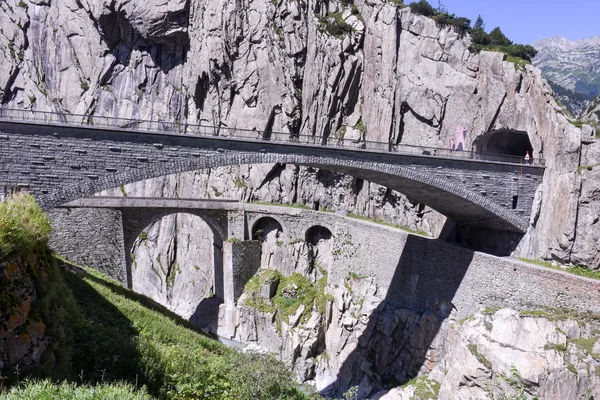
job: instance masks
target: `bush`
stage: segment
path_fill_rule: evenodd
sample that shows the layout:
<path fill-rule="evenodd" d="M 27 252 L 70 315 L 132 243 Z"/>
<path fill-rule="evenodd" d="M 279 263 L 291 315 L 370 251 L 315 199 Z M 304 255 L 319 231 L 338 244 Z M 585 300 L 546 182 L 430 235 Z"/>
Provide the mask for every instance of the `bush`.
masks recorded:
<path fill-rule="evenodd" d="M 427 0 L 421 0 L 418 2 L 414 2 L 410 4 L 409 5 L 411 11 L 417 14 L 430 17 L 436 15 L 437 11 L 429 4 Z"/>
<path fill-rule="evenodd" d="M 353 28 L 347 23 L 343 20 L 341 12 L 336 12 L 319 19 L 319 30 L 335 37 L 341 38 L 345 35 L 353 32 Z"/>
<path fill-rule="evenodd" d="M 0 203 L 0 261 L 13 257 L 30 254 L 35 251 L 41 250 L 45 248 L 51 231 L 51 227 L 49 218 L 42 210 L 31 195 L 24 193 L 19 193 L 8 197 L 5 201 Z"/>

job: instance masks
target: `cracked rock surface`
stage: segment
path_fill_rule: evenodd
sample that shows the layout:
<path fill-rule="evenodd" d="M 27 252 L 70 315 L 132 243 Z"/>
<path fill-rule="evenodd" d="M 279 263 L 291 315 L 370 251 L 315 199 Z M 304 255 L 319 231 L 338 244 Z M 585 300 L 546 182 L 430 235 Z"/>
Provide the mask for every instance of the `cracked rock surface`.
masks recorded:
<path fill-rule="evenodd" d="M 82 1 L 8 0 L 2 3 L 0 96 L 3 106 L 131 118 L 178 121 L 313 135 L 320 140 L 342 136 L 359 144 L 365 140 L 447 147 L 451 137 L 465 131 L 464 148 L 470 149 L 481 135 L 488 131 L 507 129 L 526 133 L 533 147 L 533 157 L 547 159 L 547 169 L 531 226 L 516 252 L 522 257 L 551 259 L 598 268 L 597 252 L 590 249 L 593 227 L 579 223 L 578 212 L 583 203 L 596 202 L 580 185 L 576 172 L 580 164 L 582 130 L 569 123 L 537 68 L 518 68 L 499 53 L 469 53 L 469 38 L 390 2 L 357 0 L 353 6 L 334 0 L 324 2 L 248 0 L 240 4 L 229 0 L 209 1 L 119 1 L 89 0 Z M 438 235 L 446 218 L 423 205 L 413 203 L 400 194 L 358 180 L 292 166 L 243 167 L 206 173 L 226 176 L 228 172 L 252 182 L 244 193 L 246 199 L 278 200 L 345 209 Z M 194 181 L 195 172 L 167 178 L 173 188 L 177 180 Z M 236 185 L 229 191 L 218 190 L 223 196 L 234 197 L 243 192 Z M 188 189 L 198 195 L 206 195 L 201 187 Z M 348 27 L 340 33 L 333 29 L 341 23 Z M 216 182 L 215 187 L 225 186 L 227 182 Z"/>

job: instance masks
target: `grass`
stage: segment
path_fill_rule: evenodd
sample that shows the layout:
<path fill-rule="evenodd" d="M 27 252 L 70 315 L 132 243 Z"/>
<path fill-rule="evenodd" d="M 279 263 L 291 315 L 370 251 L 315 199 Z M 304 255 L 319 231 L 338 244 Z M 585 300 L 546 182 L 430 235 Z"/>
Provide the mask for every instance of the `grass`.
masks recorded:
<path fill-rule="evenodd" d="M 53 383 L 49 380 L 39 381 L 34 381 L 26 380 L 0 396 L 0 399 L 5 400 L 95 400 L 99 399 L 108 400 L 151 400 L 152 398 L 143 387 L 137 391 L 131 384 L 123 383 L 107 383 L 96 385 L 84 385 L 78 386 L 74 384 L 65 382 L 58 384 Z"/>
<path fill-rule="evenodd" d="M 244 291 L 247 295 L 245 304 L 262 312 L 276 312 L 277 316 L 278 326 L 282 321 L 289 322 L 289 317 L 295 314 L 302 305 L 304 305 L 304 310 L 300 317 L 301 322 L 307 321 L 313 308 L 324 315 L 326 305 L 328 301 L 332 301 L 333 297 L 325 292 L 325 288 L 327 284 L 327 276 L 326 274 L 314 283 L 307 277 L 299 273 L 295 273 L 288 277 L 282 276 L 278 271 L 270 269 L 262 269 L 246 283 Z M 263 298 L 259 293 L 260 288 L 264 285 L 277 282 L 277 287 L 276 294 L 270 299 Z"/>
<path fill-rule="evenodd" d="M 535 306 L 531 305 L 532 308 L 528 310 L 524 310 L 519 313 L 521 317 L 545 318 L 551 321 L 560 321 L 570 319 L 572 319 L 582 323 L 586 323 L 592 321 L 600 321 L 600 314 L 596 314 L 592 312 L 580 312 L 564 308 L 555 308 L 544 306 Z"/>
<path fill-rule="evenodd" d="M 382 225 L 391 227 L 405 231 L 414 234 L 422 236 L 431 237 L 428 233 L 422 230 L 416 230 L 406 227 L 390 223 L 380 219 L 374 219 L 360 215 L 352 213 L 348 213 L 347 216 L 351 218 L 367 221 L 375 223 Z"/>
<path fill-rule="evenodd" d="M 592 270 L 589 268 L 584 266 L 562 267 L 543 260 L 537 260 L 518 257 L 516 258 L 522 261 L 552 269 L 566 272 L 571 274 L 585 277 L 600 280 L 600 271 Z"/>
<path fill-rule="evenodd" d="M 441 385 L 438 381 L 424 377 L 418 377 L 409 380 L 400 386 L 403 388 L 412 387 L 416 388 L 412 399 L 417 400 L 430 400 L 437 399 L 438 397 Z"/>
<path fill-rule="evenodd" d="M 7 197 L 4 202 L 0 202 L 0 261 L 19 256 L 31 254 L 37 250 L 45 248 L 51 229 L 49 217 L 44 213 L 31 195 L 24 193 L 19 193 Z"/>
<path fill-rule="evenodd" d="M 598 337 L 592 337 L 588 338 L 579 338 L 569 339 L 570 342 L 583 351 L 588 355 L 591 355 L 593 352 L 593 348 L 595 344 L 598 339 Z"/>
<path fill-rule="evenodd" d="M 312 210 L 312 208 L 306 205 L 297 203 L 290 204 L 280 203 L 272 203 L 256 201 L 254 201 L 249 203 L 253 204 L 269 206 L 281 206 L 285 207 L 301 209 L 306 210 Z"/>
<path fill-rule="evenodd" d="M 334 12 L 336 13 L 331 13 L 319 19 L 319 31 L 324 32 L 332 36 L 339 38 L 343 38 L 345 35 L 353 32 L 353 28 L 347 23 L 346 23 L 342 17 L 342 12 Z"/>
<path fill-rule="evenodd" d="M 58 399 L 84 398 L 93 392 L 108 394 L 92 398 L 111 398 L 109 393 L 116 393 L 113 398 L 146 399 L 146 392 L 155 399 L 194 399 L 206 397 L 224 399 L 309 399 L 310 395 L 301 392 L 290 371 L 279 361 L 268 355 L 246 354 L 227 348 L 189 322 L 179 317 L 151 299 L 133 292 L 93 270 L 83 269 L 70 265 L 59 268 L 58 261 L 52 261 L 49 281 L 40 281 L 40 299 L 34 303 L 29 318 L 41 318 L 48 326 L 47 333 L 52 347 L 33 376 L 83 384 L 81 388 L 65 386 L 66 395 Z M 13 398 L 27 398 L 24 393 L 44 393 L 50 385 L 46 382 L 25 382 L 12 387 L 7 393 L 15 394 Z M 14 384 L 16 375 L 14 370 L 5 380 L 6 385 Z M 129 396 L 132 386 L 146 388 Z M 45 398 L 40 394 L 28 398 Z"/>
<path fill-rule="evenodd" d="M 492 369 L 492 365 L 490 361 L 482 354 L 478 352 L 477 345 L 475 344 L 468 344 L 467 346 L 470 351 L 475 357 L 480 364 L 484 365 L 487 369 L 491 370 Z"/>

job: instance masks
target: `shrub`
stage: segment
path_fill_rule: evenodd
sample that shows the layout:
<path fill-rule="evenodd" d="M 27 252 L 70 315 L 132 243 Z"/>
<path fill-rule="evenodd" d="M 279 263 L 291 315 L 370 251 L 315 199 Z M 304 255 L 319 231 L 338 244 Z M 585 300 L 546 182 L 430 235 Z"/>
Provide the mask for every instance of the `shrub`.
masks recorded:
<path fill-rule="evenodd" d="M 44 249 L 47 245 L 48 238 L 51 231 L 51 227 L 49 218 L 42 210 L 31 195 L 24 193 L 18 193 L 8 197 L 4 202 L 0 203 L 0 261 L 5 260 L 10 257 L 26 255 L 38 250 Z"/>
<path fill-rule="evenodd" d="M 349 33 L 353 32 L 353 28 L 347 23 L 343 20 L 341 12 L 336 12 L 319 19 L 319 30 L 333 36 L 340 38 Z"/>
<path fill-rule="evenodd" d="M 433 16 L 437 14 L 437 11 L 425 0 L 421 0 L 418 2 L 414 2 L 410 4 L 409 5 L 410 8 L 412 12 L 422 15 L 427 16 Z"/>

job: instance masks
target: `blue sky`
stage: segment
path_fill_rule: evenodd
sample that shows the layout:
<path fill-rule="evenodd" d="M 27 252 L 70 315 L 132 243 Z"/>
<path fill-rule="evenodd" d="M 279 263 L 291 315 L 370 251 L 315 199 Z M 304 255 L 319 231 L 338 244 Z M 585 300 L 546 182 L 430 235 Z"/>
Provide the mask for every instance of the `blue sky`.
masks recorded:
<path fill-rule="evenodd" d="M 571 40 L 600 36 L 600 0 L 570 0 L 566 1 L 548 0 L 441 0 L 442 4 L 447 8 L 448 12 L 471 19 L 473 25 L 479 13 L 481 14 L 488 32 L 496 26 L 500 26 L 505 35 L 515 43 L 528 44 L 540 39 L 556 36 L 563 36 Z M 432 6 L 438 8 L 438 0 L 428 0 Z"/>

